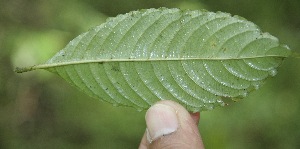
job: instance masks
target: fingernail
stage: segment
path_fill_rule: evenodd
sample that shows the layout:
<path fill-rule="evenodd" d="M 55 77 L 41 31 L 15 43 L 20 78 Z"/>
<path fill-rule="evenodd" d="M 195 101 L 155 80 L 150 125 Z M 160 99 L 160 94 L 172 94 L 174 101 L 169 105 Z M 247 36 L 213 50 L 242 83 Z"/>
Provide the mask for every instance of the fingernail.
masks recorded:
<path fill-rule="evenodd" d="M 145 117 L 146 121 L 147 129 L 146 128 L 147 135 L 147 139 L 149 143 L 163 136 L 170 134 L 174 132 L 178 129 L 179 125 L 176 112 L 175 109 L 167 105 L 161 104 L 155 104 L 155 105 L 149 108 L 147 112 Z"/>

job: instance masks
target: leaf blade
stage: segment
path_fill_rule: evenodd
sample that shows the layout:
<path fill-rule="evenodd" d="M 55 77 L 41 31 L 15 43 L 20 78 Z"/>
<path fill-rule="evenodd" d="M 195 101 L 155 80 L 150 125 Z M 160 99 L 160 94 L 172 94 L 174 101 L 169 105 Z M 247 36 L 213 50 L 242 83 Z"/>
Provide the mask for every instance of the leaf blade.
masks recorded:
<path fill-rule="evenodd" d="M 277 68 L 285 57 L 289 56 L 291 52 L 286 46 L 279 44 L 278 39 L 267 33 L 262 33 L 256 25 L 244 19 L 225 13 L 219 12 L 215 13 L 203 11 L 183 11 L 176 9 L 160 8 L 135 11 L 109 19 L 107 22 L 87 32 L 80 35 L 73 40 L 62 50 L 44 64 L 16 70 L 20 72 L 37 69 L 46 69 L 56 73 L 75 86 L 92 97 L 99 98 L 116 105 L 132 106 L 138 109 L 145 109 L 158 100 L 171 99 L 185 105 L 188 110 L 193 111 L 209 110 L 215 107 L 225 105 L 221 98 L 245 98 L 250 91 L 259 88 L 266 78 L 276 75 Z"/>

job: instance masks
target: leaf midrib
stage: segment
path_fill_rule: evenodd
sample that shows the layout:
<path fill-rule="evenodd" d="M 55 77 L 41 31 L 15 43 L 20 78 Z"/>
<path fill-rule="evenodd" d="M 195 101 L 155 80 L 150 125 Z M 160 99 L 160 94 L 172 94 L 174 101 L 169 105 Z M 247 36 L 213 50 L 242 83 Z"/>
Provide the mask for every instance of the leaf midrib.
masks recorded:
<path fill-rule="evenodd" d="M 36 65 L 29 67 L 21 68 L 17 67 L 14 72 L 21 73 L 38 69 L 45 69 L 49 68 L 65 66 L 72 65 L 76 65 L 92 63 L 99 63 L 118 62 L 143 62 L 162 61 L 179 61 L 198 60 L 219 60 L 217 61 L 226 60 L 239 60 L 246 59 L 263 58 L 270 57 L 285 58 L 284 56 L 274 55 L 269 55 L 265 56 L 256 56 L 250 57 L 232 58 L 160 58 L 142 59 L 107 59 L 91 60 L 87 60 L 73 61 L 57 63 Z"/>

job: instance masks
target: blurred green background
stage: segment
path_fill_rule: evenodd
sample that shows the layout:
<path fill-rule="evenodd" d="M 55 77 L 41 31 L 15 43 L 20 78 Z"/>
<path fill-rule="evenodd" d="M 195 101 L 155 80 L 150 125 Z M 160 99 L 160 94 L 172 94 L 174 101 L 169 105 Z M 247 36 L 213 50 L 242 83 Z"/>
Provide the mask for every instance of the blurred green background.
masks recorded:
<path fill-rule="evenodd" d="M 121 107 L 114 107 L 107 103 L 90 98 L 73 87 L 57 76 L 45 71 L 36 71 L 17 75 L 13 70 L 17 66 L 26 66 L 44 62 L 67 44 L 73 38 L 92 27 L 103 23 L 107 17 L 143 8 L 174 7 L 185 9 L 200 9 L 204 8 L 211 11 L 222 11 L 242 16 L 255 23 L 265 32 L 269 32 L 296 51 L 300 51 L 300 0 L 292 0 L 279 1 L 271 0 L 255 0 L 249 1 L 227 0 L 220 1 L 214 0 L 111 0 L 88 0 L 84 1 L 66 0 L 62 1 L 58 0 L 47 1 L 43 0 L 0 0 L 0 149 L 20 149 L 61 148 L 68 149 L 85 148 L 89 149 L 96 148 L 137 148 L 145 129 L 144 115 L 146 111 L 138 112 L 134 109 Z M 207 112 L 202 112 L 199 128 L 206 148 L 211 149 L 226 148 L 230 149 L 239 148 L 249 149 L 256 148 L 291 149 L 300 147 L 300 66 L 299 59 L 289 58 L 282 65 L 277 76 L 268 80 L 264 86 L 259 90 L 250 94 L 247 98 L 239 102 Z"/>

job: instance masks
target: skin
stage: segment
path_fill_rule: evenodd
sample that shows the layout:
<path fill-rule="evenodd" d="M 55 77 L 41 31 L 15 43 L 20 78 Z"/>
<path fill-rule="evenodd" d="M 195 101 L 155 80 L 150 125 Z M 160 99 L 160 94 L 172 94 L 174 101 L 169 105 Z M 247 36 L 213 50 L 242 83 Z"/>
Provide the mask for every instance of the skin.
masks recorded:
<path fill-rule="evenodd" d="M 190 113 L 183 107 L 179 104 L 173 101 L 168 100 L 164 100 L 156 103 L 157 104 L 161 104 L 169 106 L 175 109 L 179 125 L 178 124 L 178 128 L 175 132 L 165 135 L 164 135 L 150 143 L 147 139 L 147 132 L 145 132 L 142 139 L 140 144 L 139 149 L 181 149 L 185 148 L 192 149 L 204 149 L 204 147 L 198 128 L 198 126 L 200 118 L 200 114 L 199 112 L 195 113 Z M 148 123 L 148 120 L 146 115 L 146 123 Z"/>

